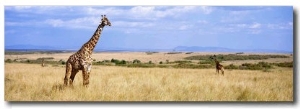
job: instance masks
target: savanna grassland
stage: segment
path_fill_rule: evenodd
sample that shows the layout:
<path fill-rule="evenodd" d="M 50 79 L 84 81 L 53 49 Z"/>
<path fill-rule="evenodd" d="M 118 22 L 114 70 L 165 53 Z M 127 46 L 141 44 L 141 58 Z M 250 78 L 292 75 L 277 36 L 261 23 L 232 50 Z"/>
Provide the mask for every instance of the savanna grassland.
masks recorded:
<path fill-rule="evenodd" d="M 66 87 L 62 84 L 65 73 L 65 69 L 64 65 L 50 65 L 43 67 L 39 64 L 31 63 L 5 62 L 5 101 L 293 101 L 293 67 L 282 67 L 274 66 L 270 69 L 266 70 L 225 69 L 225 75 L 217 74 L 214 68 L 180 68 L 168 67 L 162 68 L 156 67 L 146 68 L 109 65 L 93 65 L 92 72 L 90 78 L 90 83 L 88 88 L 82 86 L 82 75 L 80 71 L 76 76 L 75 82 L 73 87 Z M 138 59 L 145 63 L 151 60 L 155 63 L 158 63 L 162 60 L 170 60 L 168 61 L 182 60 L 186 57 L 200 54 L 179 54 L 170 55 L 162 53 L 149 55 L 145 54 L 135 55 L 117 55 L 117 53 L 113 53 L 105 58 L 104 54 L 96 54 L 93 56 L 97 60 L 110 60 L 111 58 L 129 60 Z M 67 59 L 69 55 L 63 54 L 37 54 L 19 55 L 18 58 L 36 59 L 42 57 L 54 57 L 55 60 Z M 293 61 L 291 57 L 284 59 L 280 58 L 276 59 L 266 59 L 263 61 L 270 62 Z M 13 55 L 5 55 L 5 58 L 12 60 L 17 56 Z M 235 63 L 235 61 L 225 61 L 220 63 L 225 65 Z M 257 60 L 238 60 L 243 62 L 255 63 Z"/>

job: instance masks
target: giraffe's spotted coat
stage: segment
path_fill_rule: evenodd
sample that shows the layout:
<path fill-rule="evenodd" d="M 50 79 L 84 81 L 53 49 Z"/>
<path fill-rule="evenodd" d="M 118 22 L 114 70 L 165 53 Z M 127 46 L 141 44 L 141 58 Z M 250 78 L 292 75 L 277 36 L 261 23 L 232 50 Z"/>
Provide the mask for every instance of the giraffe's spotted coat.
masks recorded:
<path fill-rule="evenodd" d="M 98 27 L 89 41 L 84 44 L 83 45 L 77 52 L 70 56 L 66 63 L 66 72 L 64 80 L 64 84 L 67 85 L 72 85 L 73 82 L 76 75 L 79 71 L 80 70 L 82 70 L 83 78 L 83 85 L 87 86 L 89 83 L 89 76 L 92 68 L 92 64 L 93 60 L 91 56 L 96 45 L 100 37 L 101 33 L 103 29 L 106 25 L 111 26 L 111 24 L 107 17 L 104 15 L 102 15 L 102 18 L 100 23 Z"/>

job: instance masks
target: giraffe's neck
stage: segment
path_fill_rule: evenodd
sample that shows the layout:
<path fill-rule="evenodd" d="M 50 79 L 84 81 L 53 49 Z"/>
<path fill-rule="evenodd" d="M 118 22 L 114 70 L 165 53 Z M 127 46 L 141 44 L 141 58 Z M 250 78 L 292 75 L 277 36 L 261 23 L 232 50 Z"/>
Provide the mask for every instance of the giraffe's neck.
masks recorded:
<path fill-rule="evenodd" d="M 219 61 L 215 60 L 215 62 L 218 66 L 219 65 Z"/>
<path fill-rule="evenodd" d="M 100 24 L 96 30 L 93 35 L 88 42 L 85 43 L 78 52 L 83 53 L 86 55 L 91 55 L 101 35 L 102 30 L 103 32 L 104 25 Z"/>

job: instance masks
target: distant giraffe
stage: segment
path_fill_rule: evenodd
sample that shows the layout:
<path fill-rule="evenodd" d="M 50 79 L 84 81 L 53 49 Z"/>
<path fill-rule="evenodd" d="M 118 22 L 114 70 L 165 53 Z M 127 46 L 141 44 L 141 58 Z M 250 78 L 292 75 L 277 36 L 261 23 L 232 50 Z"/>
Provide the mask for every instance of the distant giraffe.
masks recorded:
<path fill-rule="evenodd" d="M 41 66 L 44 67 L 45 67 L 44 57 L 43 59 L 42 57 L 42 62 Z"/>
<path fill-rule="evenodd" d="M 101 21 L 98 27 L 91 38 L 90 39 L 90 40 L 83 45 L 80 50 L 77 51 L 77 52 L 70 56 L 66 63 L 66 73 L 64 79 L 64 84 L 67 85 L 72 85 L 74 81 L 74 79 L 79 70 L 82 70 L 83 80 L 83 84 L 84 86 L 88 86 L 89 82 L 89 78 L 91 71 L 92 65 L 92 61 L 93 61 L 91 57 L 93 50 L 95 47 L 100 37 L 101 33 L 103 30 L 104 26 L 109 25 L 107 26 L 111 26 L 111 24 L 106 15 L 101 15 L 102 17 Z"/>
<path fill-rule="evenodd" d="M 216 64 L 216 73 L 220 74 L 219 73 L 219 70 L 221 70 L 223 77 L 224 75 L 224 69 L 223 65 L 220 64 L 218 60 L 217 62 L 216 55 L 214 55 L 214 60 Z"/>

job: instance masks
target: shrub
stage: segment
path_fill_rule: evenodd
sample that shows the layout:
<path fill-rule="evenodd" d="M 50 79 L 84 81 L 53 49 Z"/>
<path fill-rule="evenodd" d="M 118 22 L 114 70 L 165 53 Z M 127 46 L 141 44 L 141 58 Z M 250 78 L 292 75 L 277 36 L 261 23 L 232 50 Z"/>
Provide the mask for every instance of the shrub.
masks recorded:
<path fill-rule="evenodd" d="M 243 63 L 242 65 L 243 69 L 256 70 L 258 70 L 269 69 L 273 67 L 268 63 L 266 62 L 260 62 L 256 64 L 247 63 Z"/>
<path fill-rule="evenodd" d="M 166 68 L 170 66 L 166 65 L 157 65 L 157 67 L 162 68 Z"/>
<path fill-rule="evenodd" d="M 111 59 L 111 62 L 116 64 L 117 65 L 126 64 L 126 61 L 124 60 L 120 60 L 122 61 L 115 59 Z"/>
<path fill-rule="evenodd" d="M 273 63 L 273 65 L 275 65 L 279 67 L 288 67 L 292 68 L 293 66 L 293 61 L 291 62 L 287 62 L 277 63 Z"/>
<path fill-rule="evenodd" d="M 281 55 L 238 55 L 234 54 L 222 55 L 221 54 L 216 56 L 217 58 L 217 60 L 225 60 L 223 61 L 232 60 L 261 60 L 271 58 L 289 58 L 289 56 Z M 185 59 L 192 60 L 203 60 L 212 59 L 212 56 L 210 55 L 197 55 L 195 56 L 190 56 L 185 58 Z"/>
<path fill-rule="evenodd" d="M 204 60 L 200 60 L 198 64 L 214 64 L 214 62 L 212 61 L 206 60 L 202 61 Z"/>
<path fill-rule="evenodd" d="M 162 60 L 161 62 L 160 60 L 159 64 L 163 64 Z"/>
<path fill-rule="evenodd" d="M 224 67 L 226 69 L 239 69 L 239 67 L 232 64 L 229 65 Z"/>
<path fill-rule="evenodd" d="M 186 68 L 199 69 L 208 68 L 212 68 L 212 65 L 204 65 L 200 64 L 196 65 L 198 64 L 184 63 L 186 64 L 178 64 L 173 66 L 173 67 L 178 68 Z"/>
<path fill-rule="evenodd" d="M 258 65 L 264 68 L 269 68 L 267 69 L 271 68 L 271 65 L 269 63 L 265 62 L 259 62 Z"/>
<path fill-rule="evenodd" d="M 120 60 L 114 59 L 112 57 L 111 62 L 114 63 L 119 61 Z"/>
<path fill-rule="evenodd" d="M 181 54 L 183 52 L 169 52 L 166 54 Z"/>
<path fill-rule="evenodd" d="M 176 63 L 183 64 L 187 63 L 191 63 L 191 61 L 181 60 L 173 62 Z"/>
<path fill-rule="evenodd" d="M 12 63 L 12 60 L 10 59 L 6 59 L 5 62 L 10 63 Z"/>
<path fill-rule="evenodd" d="M 127 61 L 123 60 L 118 63 L 116 64 L 126 64 L 126 62 Z"/>
<path fill-rule="evenodd" d="M 67 63 L 65 61 L 61 61 L 61 64 L 64 65 Z"/>
<path fill-rule="evenodd" d="M 126 66 L 129 67 L 136 67 L 147 68 L 151 68 L 155 67 L 155 64 L 146 64 L 139 63 L 135 64 L 130 64 Z"/>
<path fill-rule="evenodd" d="M 51 57 L 44 57 L 42 58 L 37 58 L 37 60 L 44 60 L 42 59 L 47 60 L 51 60 L 55 58 Z"/>
<path fill-rule="evenodd" d="M 134 61 L 133 59 L 133 64 L 137 63 L 137 64 L 141 63 L 141 61 L 137 59 L 135 59 Z"/>

